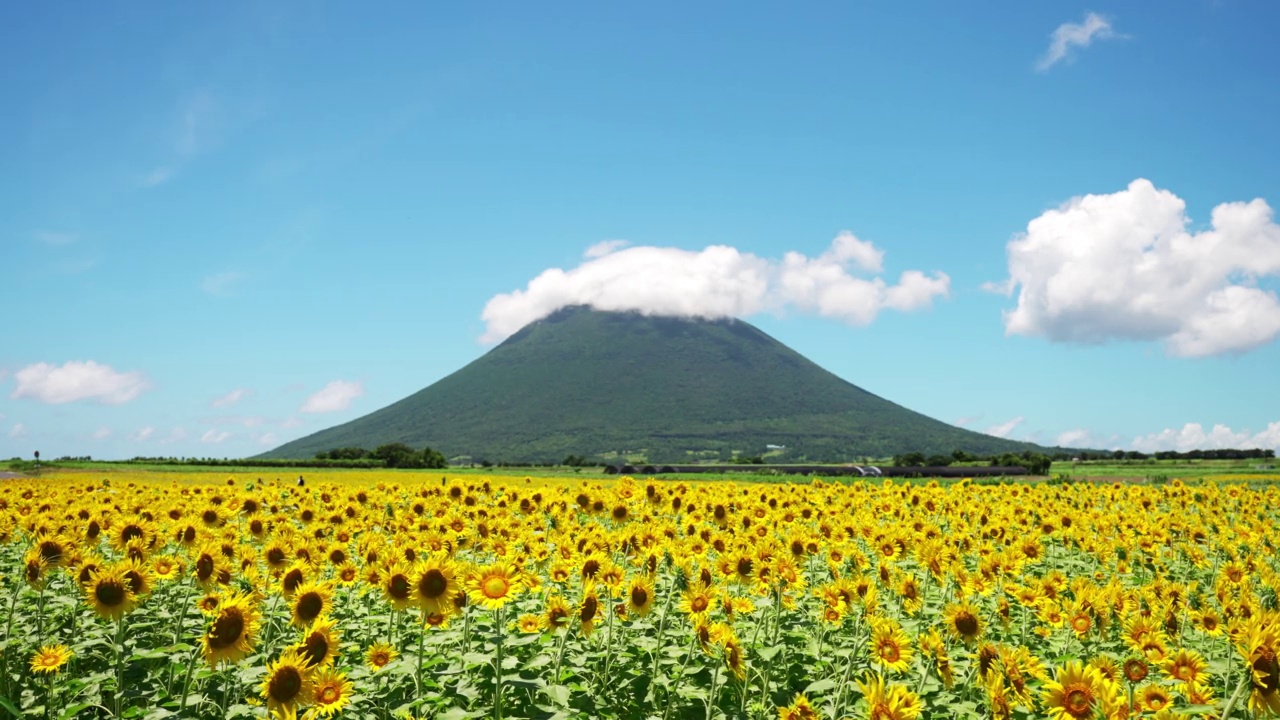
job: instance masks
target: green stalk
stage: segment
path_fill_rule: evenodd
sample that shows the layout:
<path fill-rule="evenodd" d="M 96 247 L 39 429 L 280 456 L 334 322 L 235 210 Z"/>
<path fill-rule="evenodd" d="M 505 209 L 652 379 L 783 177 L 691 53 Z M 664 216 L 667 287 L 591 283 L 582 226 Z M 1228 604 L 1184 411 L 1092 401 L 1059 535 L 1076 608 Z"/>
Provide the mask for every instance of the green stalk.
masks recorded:
<path fill-rule="evenodd" d="M 1251 685 L 1252 681 L 1251 674 L 1247 673 L 1244 677 L 1234 693 L 1228 701 L 1224 708 L 1222 716 L 1223 720 L 1229 720 L 1230 714 L 1243 692 Z"/>
<path fill-rule="evenodd" d="M 192 652 L 187 665 L 182 686 L 182 700 L 179 707 L 181 710 L 186 708 L 190 684 L 199 651 L 196 647 Z"/>
<path fill-rule="evenodd" d="M 693 655 L 696 642 L 696 635 L 691 642 L 688 650 L 675 678 L 675 684 L 668 696 L 662 720 L 668 720 L 669 715 L 675 699 L 678 695 L 678 691 L 683 681 L 684 675 L 689 661 Z"/>
<path fill-rule="evenodd" d="M 421 682 L 422 678 L 423 655 L 424 649 L 424 642 L 426 634 L 426 611 L 422 609 L 422 621 L 419 625 L 419 639 L 417 649 L 417 666 L 415 678 L 415 687 L 417 695 L 416 700 L 421 700 L 422 692 Z"/>
<path fill-rule="evenodd" d="M 562 633 L 560 639 L 553 676 L 552 684 L 560 684 L 560 672 L 566 644 L 569 633 L 569 629 L 567 626 Z"/>
<path fill-rule="evenodd" d="M 712 709 L 717 699 L 717 687 L 720 671 L 723 664 L 723 658 L 720 658 L 720 661 L 715 664 L 711 685 L 707 699 L 705 720 L 711 720 L 712 714 Z"/>
<path fill-rule="evenodd" d="M 123 692 L 124 650 L 123 646 L 124 640 L 125 616 L 122 615 L 117 622 L 117 633 L 115 645 L 116 656 L 115 669 L 115 683 L 113 700 L 115 708 L 115 715 L 120 716 L 123 709 Z"/>
<path fill-rule="evenodd" d="M 675 594 L 675 588 L 669 588 L 659 621 L 657 636 L 657 645 L 652 653 L 653 661 L 653 667 L 650 673 L 650 677 L 656 677 L 660 657 L 659 652 L 661 648 L 670 606 Z"/>
<path fill-rule="evenodd" d="M 494 720 L 502 720 L 502 697 L 501 693 L 502 681 L 502 668 L 505 632 L 503 620 L 504 613 L 501 608 L 495 613 L 497 628 L 494 689 Z"/>
<path fill-rule="evenodd" d="M 181 605 L 181 609 L 175 621 L 172 633 L 173 638 L 170 645 L 176 645 L 181 636 L 181 632 L 185 623 L 185 619 L 190 601 L 191 590 L 194 589 L 194 583 L 188 578 L 184 578 L 187 583 L 186 588 Z M 166 695 L 172 695 L 173 665 L 170 662 L 165 681 Z"/>

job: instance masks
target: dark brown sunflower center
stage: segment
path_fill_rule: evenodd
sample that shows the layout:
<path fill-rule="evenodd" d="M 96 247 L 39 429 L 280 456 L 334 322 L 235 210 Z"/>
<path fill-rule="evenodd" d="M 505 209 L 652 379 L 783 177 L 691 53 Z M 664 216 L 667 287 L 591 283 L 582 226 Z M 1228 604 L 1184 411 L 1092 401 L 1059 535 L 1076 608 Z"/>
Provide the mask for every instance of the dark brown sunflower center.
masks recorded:
<path fill-rule="evenodd" d="M 282 586 L 285 592 L 293 593 L 304 581 L 304 574 L 299 570 L 295 569 L 285 575 L 282 582 Z"/>
<path fill-rule="evenodd" d="M 245 629 L 244 616 L 237 610 L 229 610 L 223 612 L 216 618 L 208 632 L 206 640 L 210 648 L 214 650 L 220 650 L 232 646 L 239 640 Z"/>
<path fill-rule="evenodd" d="M 309 622 L 318 617 L 324 609 L 324 602 L 322 597 L 317 592 L 309 592 L 302 595 L 299 599 L 297 607 L 297 614 L 300 619 Z"/>
<path fill-rule="evenodd" d="M 107 580 L 97 584 L 94 590 L 95 597 L 99 604 L 109 608 L 120 606 L 126 601 L 127 593 L 125 586 L 120 582 L 113 580 Z"/>
<path fill-rule="evenodd" d="M 426 571 L 420 579 L 419 584 L 419 592 L 424 597 L 434 599 L 439 597 L 446 592 L 448 585 L 448 581 L 443 572 L 435 567 Z"/>
<path fill-rule="evenodd" d="M 321 633 L 317 632 L 309 635 L 304 642 L 304 656 L 310 665 L 317 665 L 324 661 L 328 656 L 330 647 L 328 639 Z"/>
<path fill-rule="evenodd" d="M 955 626 L 958 633 L 962 636 L 968 638 L 976 636 L 979 630 L 979 621 L 974 615 L 966 611 L 958 614 L 955 619 Z"/>
<path fill-rule="evenodd" d="M 287 557 L 283 549 L 276 547 L 270 547 L 266 554 L 266 559 L 269 564 L 274 566 L 282 564 L 286 561 Z"/>
<path fill-rule="evenodd" d="M 130 570 L 125 572 L 125 577 L 130 586 L 130 590 L 135 594 L 140 594 L 143 590 L 145 585 L 145 581 L 142 575 L 135 570 Z"/>
<path fill-rule="evenodd" d="M 1274 652 L 1264 647 L 1252 664 L 1254 672 L 1254 685 L 1265 694 L 1271 694 L 1280 689 L 1280 665 Z"/>
<path fill-rule="evenodd" d="M 561 627 L 564 623 L 568 616 L 568 614 L 565 609 L 558 607 L 551 609 L 548 613 L 548 622 L 553 627 Z"/>
<path fill-rule="evenodd" d="M 209 554 L 205 553 L 200 556 L 196 562 L 196 569 L 197 577 L 203 581 L 207 580 L 213 575 L 215 568 L 215 564 L 213 559 Z"/>
<path fill-rule="evenodd" d="M 120 537 L 126 543 L 136 538 L 142 537 L 144 533 L 143 529 L 139 526 L 135 524 L 129 524 L 123 528 Z"/>
<path fill-rule="evenodd" d="M 594 596 L 588 596 L 583 602 L 579 614 L 580 621 L 585 622 L 589 622 L 593 620 L 598 610 L 598 599 Z"/>
<path fill-rule="evenodd" d="M 341 692 L 339 688 L 332 685 L 324 685 L 318 694 L 318 700 L 320 704 L 326 705 L 336 703 L 341 697 Z"/>
<path fill-rule="evenodd" d="M 631 589 L 631 593 L 630 595 L 632 604 L 636 606 L 641 607 L 647 604 L 649 600 L 649 594 L 645 588 L 637 586 Z"/>
<path fill-rule="evenodd" d="M 45 561 L 51 564 L 61 561 L 63 554 L 63 549 L 59 543 L 52 541 L 45 541 L 40 544 L 39 549 L 40 554 Z"/>
<path fill-rule="evenodd" d="M 411 586 L 408 578 L 401 574 L 396 574 L 391 578 L 388 586 L 390 595 L 397 600 L 403 600 L 409 597 Z"/>
<path fill-rule="evenodd" d="M 750 577 L 755 566 L 751 558 L 740 558 L 737 563 L 736 570 L 739 575 L 745 577 Z"/>
<path fill-rule="evenodd" d="M 299 669 L 291 666 L 278 668 L 272 676 L 268 685 L 268 695 L 271 700 L 282 704 L 292 702 L 301 692 L 303 685 L 303 679 Z"/>

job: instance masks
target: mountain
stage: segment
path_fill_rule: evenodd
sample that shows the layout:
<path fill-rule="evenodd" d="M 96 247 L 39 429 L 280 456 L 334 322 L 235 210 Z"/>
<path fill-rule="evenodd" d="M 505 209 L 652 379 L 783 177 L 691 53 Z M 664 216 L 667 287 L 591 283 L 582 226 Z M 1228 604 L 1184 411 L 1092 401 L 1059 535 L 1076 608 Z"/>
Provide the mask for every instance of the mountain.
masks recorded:
<path fill-rule="evenodd" d="M 984 454 L 1044 449 L 1037 446 L 980 434 L 942 423 L 883 399 L 830 373 L 747 322 L 648 316 L 573 306 L 527 326 L 478 359 L 415 394 L 365 416 L 282 445 L 261 457 L 302 459 L 336 447 L 373 447 L 399 441 L 420 449 L 429 445 L 451 458 L 513 462 L 560 460 L 571 453 L 605 460 L 628 456 L 650 462 L 728 459 L 734 451 L 758 456 L 770 445 L 787 448 L 770 454 L 770 462 L 829 462 L 906 453 L 948 454 L 957 449 Z"/>

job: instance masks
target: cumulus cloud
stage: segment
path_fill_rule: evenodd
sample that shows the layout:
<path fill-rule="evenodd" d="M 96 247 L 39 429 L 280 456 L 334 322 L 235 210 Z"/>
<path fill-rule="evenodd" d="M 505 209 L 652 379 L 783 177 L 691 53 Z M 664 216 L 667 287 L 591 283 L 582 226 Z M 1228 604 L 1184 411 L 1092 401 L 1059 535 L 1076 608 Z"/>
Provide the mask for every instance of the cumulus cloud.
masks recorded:
<path fill-rule="evenodd" d="M 273 446 L 279 443 L 278 437 L 274 433 L 268 432 L 258 438 L 258 444 L 264 446 Z"/>
<path fill-rule="evenodd" d="M 213 400 L 211 404 L 213 408 L 222 408 L 231 406 L 250 395 L 252 391 L 242 388 L 237 388 Z"/>
<path fill-rule="evenodd" d="M 311 414 L 332 412 L 346 410 L 353 400 L 364 394 L 363 383 L 359 381 L 351 382 L 340 380 L 329 382 L 325 387 L 308 397 L 298 412 Z"/>
<path fill-rule="evenodd" d="M 227 271 L 205 277 L 201 284 L 202 290 L 206 293 L 215 296 L 228 296 L 241 281 L 247 277 L 246 273 L 238 271 Z"/>
<path fill-rule="evenodd" d="M 226 431 L 207 430 L 202 436 L 200 441 L 203 443 L 216 444 L 222 442 L 231 437 L 231 433 Z"/>
<path fill-rule="evenodd" d="M 84 400 L 91 400 L 103 405 L 119 405 L 133 400 L 150 386 L 141 372 L 118 372 L 109 366 L 92 361 L 69 361 L 60 366 L 43 363 L 32 364 L 14 373 L 16 386 L 10 395 L 11 399 L 30 398 L 49 404 L 60 404 Z"/>
<path fill-rule="evenodd" d="M 1088 442 L 1090 438 L 1090 434 L 1087 430 L 1081 429 L 1072 429 L 1059 434 L 1056 439 L 1056 445 L 1060 447 L 1088 447 Z"/>
<path fill-rule="evenodd" d="M 853 273 L 873 274 L 883 272 L 883 250 L 842 231 L 823 254 L 813 258 L 791 251 L 779 260 L 767 259 L 724 245 L 711 246 L 699 251 L 647 246 L 628 247 L 590 258 L 573 269 L 550 268 L 529 282 L 525 289 L 495 296 L 486 304 L 482 316 L 487 326 L 481 342 L 498 342 L 528 324 L 570 305 L 587 305 L 600 310 L 637 311 L 645 314 L 713 318 L 749 316 L 764 311 L 795 311 L 835 318 L 852 325 L 867 325 L 884 309 L 910 311 L 930 306 L 935 297 L 949 295 L 950 278 L 940 271 L 929 275 L 916 270 L 905 271 L 894 286 L 879 277 L 864 277 Z"/>
<path fill-rule="evenodd" d="M 112 434 L 112 429 L 106 426 L 98 428 L 92 435 L 93 440 L 103 440 L 109 438 Z"/>
<path fill-rule="evenodd" d="M 9 437 L 13 439 L 21 439 L 27 437 L 28 433 L 25 424 L 21 423 L 16 423 L 10 428 Z"/>
<path fill-rule="evenodd" d="M 1188 423 L 1180 429 L 1169 429 L 1135 438 L 1132 443 L 1133 449 L 1149 453 L 1164 450 L 1172 450 L 1182 452 L 1199 449 L 1250 449 L 1255 448 L 1280 450 L 1280 421 L 1270 423 L 1265 429 L 1255 433 L 1248 430 L 1237 431 L 1224 424 L 1216 424 L 1207 432 L 1200 423 Z"/>
<path fill-rule="evenodd" d="M 591 246 L 584 252 L 584 257 L 589 259 L 602 257 L 626 247 L 631 243 L 625 240 L 615 239 L 602 241 Z"/>
<path fill-rule="evenodd" d="M 1246 352 L 1280 336 L 1280 303 L 1275 292 L 1258 287 L 1258 279 L 1280 275 L 1280 227 L 1273 222 L 1273 210 L 1261 199 L 1220 204 L 1211 213 L 1211 228 L 1190 232 L 1183 199 L 1140 178 L 1123 190 L 1112 194 L 1079 196 L 1031 221 L 1026 231 L 1007 244 L 1009 279 L 986 287 L 1009 294 L 1018 291 L 1017 307 L 1004 313 L 1005 333 L 1044 337 L 1057 342 L 1100 343 L 1110 340 L 1162 341 L 1169 355 L 1191 357 Z"/>
<path fill-rule="evenodd" d="M 154 426 L 145 426 L 134 432 L 130 437 L 130 439 L 139 442 L 148 440 L 154 436 L 155 430 Z"/>
<path fill-rule="evenodd" d="M 1081 23 L 1063 23 L 1052 33 L 1049 47 L 1036 64 L 1038 71 L 1044 72 L 1063 60 L 1070 60 L 1072 49 L 1088 47 L 1095 39 L 1110 39 L 1120 37 L 1114 30 L 1108 18 L 1089 11 Z"/>
<path fill-rule="evenodd" d="M 1018 416 L 1004 423 L 994 425 L 984 430 L 984 433 L 995 437 L 1006 438 L 1019 426 L 1024 422 L 1024 416 Z"/>

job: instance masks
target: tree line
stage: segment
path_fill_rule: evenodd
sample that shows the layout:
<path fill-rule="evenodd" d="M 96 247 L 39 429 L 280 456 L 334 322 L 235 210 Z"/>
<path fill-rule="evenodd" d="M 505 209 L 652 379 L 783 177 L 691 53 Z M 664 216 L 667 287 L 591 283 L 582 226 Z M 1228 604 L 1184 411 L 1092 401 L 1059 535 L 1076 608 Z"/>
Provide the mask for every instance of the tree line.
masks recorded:
<path fill-rule="evenodd" d="M 371 451 L 358 447 L 337 448 L 316 453 L 316 460 L 345 461 L 358 461 L 363 460 L 380 461 L 381 467 L 394 468 L 439 469 L 448 467 L 448 462 L 442 453 L 430 447 L 419 451 L 404 443 L 392 443 L 382 445 Z"/>

